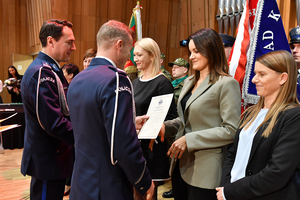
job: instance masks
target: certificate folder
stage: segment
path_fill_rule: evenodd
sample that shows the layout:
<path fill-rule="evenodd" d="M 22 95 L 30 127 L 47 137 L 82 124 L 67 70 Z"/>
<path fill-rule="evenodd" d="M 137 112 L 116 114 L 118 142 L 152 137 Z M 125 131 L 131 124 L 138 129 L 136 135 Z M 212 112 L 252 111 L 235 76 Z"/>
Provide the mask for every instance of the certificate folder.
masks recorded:
<path fill-rule="evenodd" d="M 158 135 L 161 128 L 169 110 L 171 103 L 173 99 L 173 93 L 171 94 L 163 95 L 152 97 L 148 110 L 146 115 L 150 117 L 145 123 L 140 131 L 138 135 L 138 139 L 155 139 Z"/>

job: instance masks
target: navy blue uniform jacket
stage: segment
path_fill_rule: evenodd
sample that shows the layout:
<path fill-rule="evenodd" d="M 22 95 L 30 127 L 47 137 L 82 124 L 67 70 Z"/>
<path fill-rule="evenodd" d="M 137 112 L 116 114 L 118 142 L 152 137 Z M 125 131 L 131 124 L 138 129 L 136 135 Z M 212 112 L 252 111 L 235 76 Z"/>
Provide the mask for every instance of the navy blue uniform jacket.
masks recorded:
<path fill-rule="evenodd" d="M 250 199 L 261 200 L 298 200 L 299 198 L 297 194 L 297 186 L 294 175 L 295 172 L 300 163 L 300 159 L 299 155 L 300 149 L 300 130 L 299 126 L 300 120 L 300 108 L 296 107 L 285 111 L 280 114 L 276 123 L 268 138 L 262 137 L 262 134 L 266 127 L 263 125 L 257 132 L 254 137 L 251 151 L 247 166 L 246 165 L 245 177 L 230 184 L 231 175 L 230 175 L 234 162 L 237 150 L 237 146 L 241 129 L 238 130 L 235 139 L 233 147 L 229 151 L 224 165 L 221 186 L 224 186 L 224 192 L 226 200 L 246 200 Z"/>
<path fill-rule="evenodd" d="M 56 78 L 54 73 L 56 73 L 61 81 L 66 93 L 66 91 L 68 84 L 57 64 L 52 58 L 42 52 L 40 52 L 35 60 L 31 64 L 26 71 L 21 82 L 23 104 L 25 115 L 25 120 L 26 126 L 25 131 L 24 148 L 22 160 L 21 171 L 23 175 L 27 174 L 41 180 L 56 180 L 66 178 L 71 174 L 73 165 L 73 150 L 72 145 L 74 142 L 73 132 L 71 124 L 68 117 L 62 113 L 59 98 Z M 42 68 L 40 76 L 40 83 L 38 85 L 39 69 Z"/>
<path fill-rule="evenodd" d="M 132 90 L 130 82 L 125 73 L 119 70 L 115 67 L 107 60 L 103 58 L 94 58 L 91 62 L 88 68 L 79 73 L 71 82 L 68 92 L 68 103 L 70 111 L 70 115 L 74 130 L 75 144 L 75 160 L 72 178 L 70 199 L 94 199 L 128 200 L 133 199 L 133 186 L 143 195 L 149 188 L 151 184 L 151 178 L 147 168 L 145 160 L 142 153 L 133 121 L 133 105 Z M 112 130 L 116 96 L 116 84 L 117 76 L 119 77 L 117 113 L 116 115 L 114 135 L 112 136 Z"/>

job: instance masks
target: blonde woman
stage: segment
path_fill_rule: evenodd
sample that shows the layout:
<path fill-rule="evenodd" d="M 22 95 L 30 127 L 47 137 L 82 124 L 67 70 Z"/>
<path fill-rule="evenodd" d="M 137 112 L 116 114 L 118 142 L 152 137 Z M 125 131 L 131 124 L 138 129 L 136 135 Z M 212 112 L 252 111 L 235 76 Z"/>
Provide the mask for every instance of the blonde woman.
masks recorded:
<path fill-rule="evenodd" d="M 135 43 L 134 52 L 134 60 L 137 65 L 137 68 L 141 71 L 140 76 L 133 81 L 134 94 L 136 110 L 136 115 L 139 116 L 146 114 L 152 97 L 160 95 L 169 94 L 174 92 L 173 87 L 169 80 L 160 72 L 160 50 L 157 44 L 153 39 L 149 38 L 143 38 Z M 152 179 L 155 184 L 155 192 L 152 199 L 157 199 L 157 191 L 158 181 L 162 181 L 166 180 L 170 178 L 168 173 L 169 167 L 169 160 L 166 155 L 168 147 L 167 141 L 161 141 L 159 136 L 154 143 L 152 148 L 150 144 L 150 140 L 141 139 L 141 145 L 143 152 L 144 156 L 147 161 L 147 166 L 150 172 Z M 173 99 L 171 106 L 167 115 L 166 120 L 169 120 L 177 117 L 176 105 Z M 136 194 L 134 199 L 142 199 L 142 197 Z"/>

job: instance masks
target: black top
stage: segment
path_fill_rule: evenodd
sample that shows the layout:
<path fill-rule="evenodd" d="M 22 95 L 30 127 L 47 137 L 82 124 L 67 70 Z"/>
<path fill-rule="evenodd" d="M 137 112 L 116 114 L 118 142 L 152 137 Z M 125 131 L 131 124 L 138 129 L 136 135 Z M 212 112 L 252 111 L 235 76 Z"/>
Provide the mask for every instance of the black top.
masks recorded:
<path fill-rule="evenodd" d="M 182 99 L 181 101 L 181 105 L 183 112 L 184 114 L 184 112 L 186 105 L 187 102 L 191 95 L 192 95 L 191 91 L 193 90 L 194 86 L 192 87 L 191 88 Z"/>
<path fill-rule="evenodd" d="M 173 93 L 173 87 L 169 80 L 162 74 L 160 74 L 149 80 L 142 80 L 138 78 L 133 81 L 134 94 L 136 109 L 136 115 L 139 116 L 146 114 L 151 101 L 151 97 Z M 143 151 L 143 154 L 147 161 L 147 166 L 150 172 L 152 180 L 157 181 L 165 180 L 169 178 L 169 159 L 166 154 L 168 150 L 168 143 L 166 139 L 163 143 L 159 136 L 154 143 L 152 152 L 149 148 L 149 144 L 150 140 L 146 139 L 141 140 L 141 147 Z M 174 97 L 165 120 L 169 120 L 173 119 L 177 117 L 177 111 L 174 99 Z"/>
<path fill-rule="evenodd" d="M 151 98 L 156 96 L 174 93 L 173 87 L 169 80 L 162 74 L 160 74 L 149 80 L 142 80 L 138 78 L 133 81 L 134 94 L 136 110 L 136 116 L 140 116 L 146 114 L 151 101 Z M 173 100 L 165 120 L 169 120 L 177 117 L 177 112 L 175 102 L 173 98 Z"/>

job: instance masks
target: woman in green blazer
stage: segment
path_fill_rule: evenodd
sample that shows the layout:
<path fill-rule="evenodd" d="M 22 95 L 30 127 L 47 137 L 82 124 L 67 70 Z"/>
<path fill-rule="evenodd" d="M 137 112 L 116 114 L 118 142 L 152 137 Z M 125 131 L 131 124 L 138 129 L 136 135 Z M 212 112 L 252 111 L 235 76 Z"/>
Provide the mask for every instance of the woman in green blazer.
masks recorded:
<path fill-rule="evenodd" d="M 222 41 L 218 33 L 211 29 L 206 28 L 198 31 L 191 35 L 189 43 L 190 59 L 192 61 L 195 74 L 185 80 L 183 88 L 178 100 L 178 113 L 179 117 L 173 120 L 166 121 L 161 130 L 167 135 L 176 133 L 176 139 L 169 149 L 168 154 L 172 159 L 171 163 L 170 174 L 172 174 L 172 184 L 175 200 L 179 200 L 206 199 L 204 200 L 216 199 L 216 194 L 215 189 L 220 183 L 223 164 L 227 150 L 227 145 L 233 142 L 234 137 L 240 117 L 241 97 L 239 85 L 237 81 L 228 75 L 228 66 L 225 55 Z"/>

